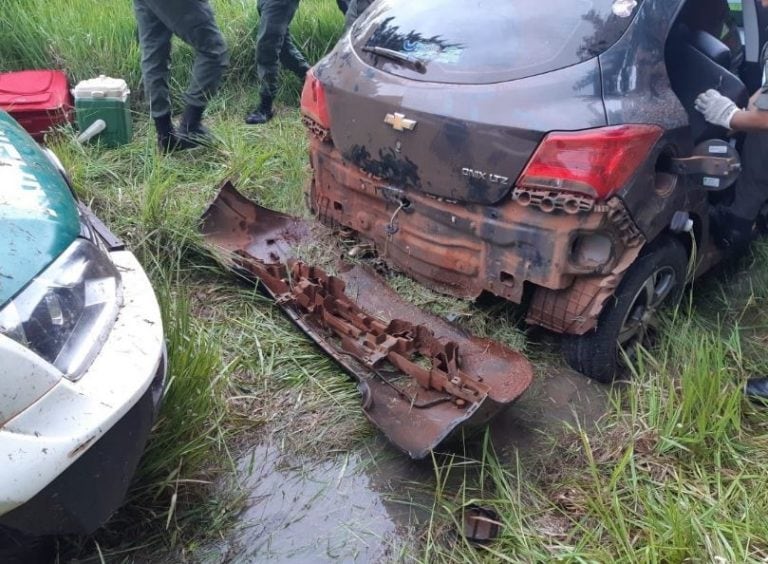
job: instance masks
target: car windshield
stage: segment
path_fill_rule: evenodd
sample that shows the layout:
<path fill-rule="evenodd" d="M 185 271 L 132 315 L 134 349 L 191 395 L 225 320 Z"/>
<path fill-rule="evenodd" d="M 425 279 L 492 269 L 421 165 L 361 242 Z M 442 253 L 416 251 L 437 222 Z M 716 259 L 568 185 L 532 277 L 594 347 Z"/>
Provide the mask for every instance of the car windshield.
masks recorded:
<path fill-rule="evenodd" d="M 615 43 L 626 30 L 637 11 L 639 2 L 635 0 L 441 0 L 424 1 L 404 0 L 383 0 L 377 3 L 353 33 L 353 39 L 365 60 L 394 73 L 420 80 L 460 83 L 498 82 L 531 76 L 573 65 L 598 55 Z"/>

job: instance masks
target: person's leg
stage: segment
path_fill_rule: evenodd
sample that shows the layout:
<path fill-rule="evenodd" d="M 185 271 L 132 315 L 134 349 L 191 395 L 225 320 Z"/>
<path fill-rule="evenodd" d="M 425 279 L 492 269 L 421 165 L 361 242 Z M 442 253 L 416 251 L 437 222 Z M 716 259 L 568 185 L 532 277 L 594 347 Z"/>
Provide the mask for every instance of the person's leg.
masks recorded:
<path fill-rule="evenodd" d="M 288 31 L 289 25 L 298 4 L 298 0 L 259 0 L 258 5 L 260 19 L 256 53 L 257 72 L 260 83 L 260 102 L 258 107 L 246 117 L 246 122 L 250 124 L 262 124 L 270 120 L 273 116 L 272 105 L 278 89 L 279 60 Z"/>
<path fill-rule="evenodd" d="M 717 208 L 715 216 L 715 228 L 723 245 L 737 251 L 746 249 L 752 239 L 754 223 L 761 209 L 768 199 L 768 132 L 749 132 L 746 137 L 741 153 L 742 171 L 734 189 L 734 197 L 731 203 Z"/>
<path fill-rule="evenodd" d="M 345 22 L 344 31 L 348 31 L 359 17 L 371 4 L 373 0 L 350 0 L 345 16 Z"/>
<path fill-rule="evenodd" d="M 310 67 L 303 54 L 297 47 L 293 38 L 289 32 L 286 36 L 280 55 L 280 60 L 283 66 L 298 76 L 303 82 Z"/>
<path fill-rule="evenodd" d="M 768 132 L 752 132 L 747 134 L 741 153 L 742 170 L 736 190 L 734 201 L 731 207 L 734 213 L 740 216 L 754 219 L 763 203 L 768 199 Z"/>
<path fill-rule="evenodd" d="M 216 23 L 214 14 L 208 0 L 143 0 L 151 4 L 156 14 L 170 30 L 195 50 L 195 60 L 190 81 L 183 97 L 186 105 L 180 126 L 180 134 L 194 136 L 203 136 L 207 133 L 201 124 L 202 115 L 209 100 L 218 90 L 223 74 L 229 63 L 229 53 L 224 39 Z"/>
<path fill-rule="evenodd" d="M 348 31 L 354 23 L 359 15 L 358 4 L 357 0 L 350 0 L 347 9 L 345 13 L 345 17 L 344 32 Z"/>
<path fill-rule="evenodd" d="M 292 0 L 286 3 L 286 16 L 288 23 L 285 36 L 280 54 L 280 60 L 283 66 L 303 80 L 310 67 L 303 54 L 298 48 L 290 32 L 290 24 L 293 20 L 299 5 L 298 0 Z"/>
<path fill-rule="evenodd" d="M 162 150 L 170 150 L 173 139 L 173 130 L 171 118 L 171 104 L 168 81 L 170 69 L 171 37 L 173 32 L 158 18 L 145 0 L 133 0 L 134 10 L 137 21 L 141 54 L 141 67 L 146 97 L 149 102 L 151 117 L 154 119 L 158 138 L 158 144 Z"/>

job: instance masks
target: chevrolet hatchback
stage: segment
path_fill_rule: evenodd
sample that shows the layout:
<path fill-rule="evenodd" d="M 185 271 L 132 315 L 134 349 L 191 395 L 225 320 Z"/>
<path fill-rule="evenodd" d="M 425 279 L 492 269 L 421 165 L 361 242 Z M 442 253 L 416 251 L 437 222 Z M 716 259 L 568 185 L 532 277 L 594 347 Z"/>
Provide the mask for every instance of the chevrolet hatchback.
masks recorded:
<path fill-rule="evenodd" d="M 382 0 L 373 3 L 332 51 L 309 73 L 302 96 L 302 110 L 309 133 L 313 177 L 307 194 L 311 209 L 326 224 L 351 229 L 372 242 L 389 265 L 446 294 L 473 299 L 485 292 L 527 307 L 527 322 L 562 334 L 566 357 L 574 368 L 605 383 L 615 379 L 624 353 L 632 354 L 653 334 L 659 308 L 679 301 L 690 274 L 701 275 L 731 252 L 717 242 L 714 208 L 732 197 L 740 171 L 740 138 L 706 123 L 693 106 L 697 94 L 714 87 L 744 107 L 760 80 L 759 53 L 766 40 L 766 13 L 759 0 L 744 0 L 742 30 L 724 0 L 497 0 Z"/>

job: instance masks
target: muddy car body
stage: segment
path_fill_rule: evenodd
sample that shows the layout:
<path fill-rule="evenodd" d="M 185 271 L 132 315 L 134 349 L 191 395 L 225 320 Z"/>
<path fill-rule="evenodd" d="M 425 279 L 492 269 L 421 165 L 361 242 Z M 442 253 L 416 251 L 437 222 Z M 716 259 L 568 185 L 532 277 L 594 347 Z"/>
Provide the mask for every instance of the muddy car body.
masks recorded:
<path fill-rule="evenodd" d="M 344 226 L 375 242 L 378 250 L 392 265 L 435 289 L 470 299 L 486 291 L 516 303 L 528 303 L 528 322 L 569 336 L 565 341 L 568 360 L 579 370 L 604 381 L 613 378 L 619 349 L 642 341 L 658 305 L 681 294 L 694 236 L 701 252 L 698 273 L 706 271 L 722 254 L 711 244 L 709 215 L 714 189 L 732 189 L 740 161 L 724 130 L 708 126 L 692 107 L 696 95 L 712 86 L 745 106 L 749 94 L 745 84 L 759 81 L 755 44 L 762 45 L 755 12 L 760 1 L 745 7 L 745 49 L 728 10 L 715 14 L 708 2 L 656 0 L 597 0 L 541 2 L 413 2 L 389 0 L 375 3 L 310 75 L 303 91 L 302 109 L 310 134 L 313 175 L 308 197 L 312 211 L 328 224 Z"/>
<path fill-rule="evenodd" d="M 44 150 L 5 112 L 0 111 L 0 460 L 0 560 L 21 558 L 31 539 L 53 534 L 88 534 L 103 524 L 122 502 L 149 435 L 164 388 L 166 373 L 164 336 L 159 307 L 150 283 L 136 257 L 75 197 L 54 154 Z"/>

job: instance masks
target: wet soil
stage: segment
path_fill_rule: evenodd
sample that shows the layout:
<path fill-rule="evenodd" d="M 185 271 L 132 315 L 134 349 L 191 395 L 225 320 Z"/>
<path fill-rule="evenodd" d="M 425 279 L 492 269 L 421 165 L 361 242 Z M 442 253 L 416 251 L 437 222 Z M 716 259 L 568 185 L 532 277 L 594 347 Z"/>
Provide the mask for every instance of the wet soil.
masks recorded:
<path fill-rule="evenodd" d="M 247 491 L 247 507 L 240 516 L 238 525 L 221 545 L 212 549 L 204 560 L 210 562 L 386 562 L 416 559 L 416 540 L 430 514 L 435 484 L 432 461 L 415 462 L 378 437 L 355 451 L 328 455 L 321 458 L 282 453 L 276 445 L 268 442 L 244 449 L 238 463 L 240 485 Z M 513 464 L 516 457 L 531 464 L 548 456 L 566 424 L 594 425 L 607 410 L 607 388 L 563 368 L 539 366 L 533 386 L 510 408 L 490 424 L 490 435 L 496 452 L 505 463 Z"/>
<path fill-rule="evenodd" d="M 385 460 L 372 464 L 368 453 L 349 453 L 332 456 L 322 461 L 284 458 L 274 447 L 260 445 L 241 458 L 239 465 L 244 487 L 250 490 L 249 506 L 241 516 L 241 525 L 232 539 L 228 557 L 231 561 L 310 562 L 382 562 L 393 558 L 401 542 L 400 529 L 411 520 L 410 509 L 394 501 Z"/>

